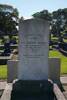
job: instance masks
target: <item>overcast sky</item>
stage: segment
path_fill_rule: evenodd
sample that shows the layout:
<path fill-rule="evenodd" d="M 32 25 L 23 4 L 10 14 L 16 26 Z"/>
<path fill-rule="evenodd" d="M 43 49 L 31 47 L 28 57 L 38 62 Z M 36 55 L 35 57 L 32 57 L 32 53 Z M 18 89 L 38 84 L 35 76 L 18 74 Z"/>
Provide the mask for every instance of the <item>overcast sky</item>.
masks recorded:
<path fill-rule="evenodd" d="M 51 12 L 60 8 L 67 8 L 67 0 L 0 0 L 0 4 L 7 4 L 11 5 L 16 8 L 18 9 L 19 13 L 19 15 L 24 17 L 25 18 L 31 17 L 32 14 L 36 12 L 41 11 L 45 9 L 49 10 Z"/>

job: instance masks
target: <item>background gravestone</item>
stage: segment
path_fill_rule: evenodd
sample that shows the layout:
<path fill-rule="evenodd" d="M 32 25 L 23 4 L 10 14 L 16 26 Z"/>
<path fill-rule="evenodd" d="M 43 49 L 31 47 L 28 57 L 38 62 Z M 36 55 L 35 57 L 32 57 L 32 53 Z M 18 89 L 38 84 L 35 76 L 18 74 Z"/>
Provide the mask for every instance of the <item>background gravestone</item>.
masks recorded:
<path fill-rule="evenodd" d="M 19 58 L 18 73 L 18 79 L 23 80 L 45 80 L 43 79 L 47 80 L 48 78 L 48 57 L 49 45 L 48 47 L 49 43 L 49 25 L 47 21 L 39 19 L 30 19 L 28 20 L 20 21 L 19 26 Z"/>

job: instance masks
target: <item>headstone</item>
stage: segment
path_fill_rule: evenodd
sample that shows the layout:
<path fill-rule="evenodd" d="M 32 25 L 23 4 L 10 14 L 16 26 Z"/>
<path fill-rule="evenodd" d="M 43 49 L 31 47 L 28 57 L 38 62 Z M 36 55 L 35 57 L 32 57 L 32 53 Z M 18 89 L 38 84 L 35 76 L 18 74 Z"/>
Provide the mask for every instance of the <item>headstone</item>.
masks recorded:
<path fill-rule="evenodd" d="M 50 56 L 49 62 L 49 66 L 50 64 L 49 69 L 49 78 L 54 82 L 58 84 L 60 83 L 60 66 L 61 62 L 60 58 L 56 57 L 55 58 L 51 57 Z"/>
<path fill-rule="evenodd" d="M 11 52 L 10 45 L 10 44 L 9 40 L 6 40 L 5 44 L 4 42 L 4 52 L 0 55 L 3 56 L 9 56 Z"/>
<path fill-rule="evenodd" d="M 8 60 L 7 63 L 7 70 L 8 68 L 7 73 L 7 82 L 11 82 L 15 79 L 17 78 L 17 70 L 18 60 Z"/>
<path fill-rule="evenodd" d="M 49 25 L 47 21 L 40 19 L 28 19 L 30 20 L 25 20 L 20 22 L 19 27 L 19 54 L 18 71 L 18 80 L 14 81 L 13 86 L 13 88 L 11 94 L 11 100 L 28 100 L 26 99 L 33 100 L 54 100 L 53 85 L 50 80 L 49 82 L 48 79 L 48 75 L 49 77 L 48 70 L 48 52 L 49 48 L 48 43 L 49 45 L 48 41 L 49 35 L 49 27 L 48 27 Z"/>
<path fill-rule="evenodd" d="M 47 21 L 40 19 L 30 19 L 28 20 L 20 21 L 19 28 L 19 58 L 18 73 L 18 79 L 23 80 L 45 80 L 43 79 L 47 80 L 48 78 L 48 57 L 49 45 L 48 47 L 49 43 L 48 44 L 49 40 L 49 26 L 48 21 Z"/>

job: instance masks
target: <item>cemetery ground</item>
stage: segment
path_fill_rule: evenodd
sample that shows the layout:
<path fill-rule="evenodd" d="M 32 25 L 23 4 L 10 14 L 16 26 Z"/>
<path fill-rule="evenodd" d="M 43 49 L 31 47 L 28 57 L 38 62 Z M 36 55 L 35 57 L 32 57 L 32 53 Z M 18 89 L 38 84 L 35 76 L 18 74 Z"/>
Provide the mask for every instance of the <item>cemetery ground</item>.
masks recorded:
<path fill-rule="evenodd" d="M 49 53 L 49 57 L 57 57 L 61 58 L 61 67 L 60 72 L 61 70 L 60 74 L 62 74 L 60 75 L 67 74 L 67 57 L 66 57 L 56 50 L 51 50 Z M 6 79 L 7 77 L 7 65 L 0 65 L 0 79 Z"/>
<path fill-rule="evenodd" d="M 55 50 L 50 50 L 49 53 L 49 57 L 59 57 L 61 60 L 61 65 L 60 74 L 66 76 L 67 76 L 67 56 L 66 58 L 63 54 L 62 56 L 62 52 L 61 54 L 58 50 L 53 49 Z M 7 78 L 7 65 L 0 65 L 0 79 L 5 81 Z M 64 87 L 64 88 L 67 92 L 67 84 L 66 84 L 62 86 Z M 67 42 L 67 40 L 64 39 L 65 42 Z M 58 38 L 53 38 L 56 39 Z M 18 42 L 18 39 L 17 40 Z M 2 50 L 1 49 L 1 51 L 2 51 Z M 13 67 L 14 67 L 14 66 L 13 65 Z"/>
<path fill-rule="evenodd" d="M 49 57 L 60 57 L 61 58 L 61 75 L 63 75 L 67 77 L 67 66 L 66 65 L 67 65 L 67 57 L 63 56 L 61 53 L 55 50 L 52 50 L 49 52 Z M 7 65 L 0 65 L 0 79 L 5 81 L 2 82 L 2 85 L 1 82 L 0 83 L 2 86 L 0 86 L 0 89 L 2 87 L 2 88 L 5 88 L 5 86 L 6 86 L 7 82 L 6 82 L 6 79 L 7 79 Z M 67 84 L 63 84 L 63 87 L 65 91 L 67 91 Z M 3 94 L 3 90 L 2 91 L 0 91 L 0 97 Z M 67 94 L 66 94 L 67 92 L 64 92 L 64 96 L 67 98 L 67 96 L 66 96 Z M 14 67 L 14 66 L 13 66 Z M 67 100 L 67 99 L 66 100 Z"/>

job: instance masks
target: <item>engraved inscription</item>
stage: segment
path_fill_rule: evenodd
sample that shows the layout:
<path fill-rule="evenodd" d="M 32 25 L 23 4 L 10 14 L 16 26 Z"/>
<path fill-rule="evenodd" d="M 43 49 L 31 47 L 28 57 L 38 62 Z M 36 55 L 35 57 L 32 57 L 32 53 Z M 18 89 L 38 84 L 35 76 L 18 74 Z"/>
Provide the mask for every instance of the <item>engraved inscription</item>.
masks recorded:
<path fill-rule="evenodd" d="M 38 34 L 33 34 L 35 35 L 31 34 L 26 34 L 28 35 L 24 35 L 23 38 L 22 44 L 24 49 L 27 51 L 25 52 L 24 52 L 23 56 L 25 56 L 31 58 L 36 57 L 37 58 L 41 56 L 44 56 L 44 53 L 42 51 L 43 48 L 46 43 L 45 41 L 44 43 L 43 35 L 41 34 L 42 35 Z M 28 52 L 29 51 L 31 52 Z"/>

